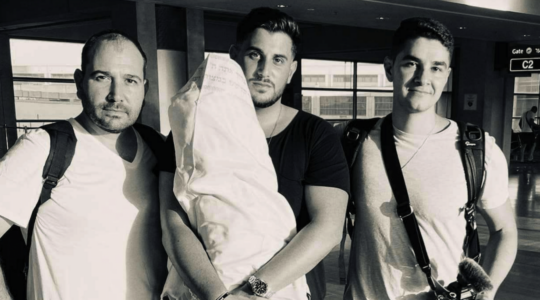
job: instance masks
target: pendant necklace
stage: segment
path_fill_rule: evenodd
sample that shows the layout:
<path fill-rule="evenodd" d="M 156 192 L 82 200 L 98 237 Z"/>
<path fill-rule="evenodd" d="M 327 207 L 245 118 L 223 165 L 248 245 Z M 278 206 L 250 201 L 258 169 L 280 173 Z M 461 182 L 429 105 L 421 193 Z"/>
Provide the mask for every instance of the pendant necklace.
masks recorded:
<path fill-rule="evenodd" d="M 408 164 L 415 156 L 424 145 L 429 137 L 430 137 L 433 131 L 436 126 L 436 119 L 435 122 L 433 126 L 428 134 L 422 143 L 416 150 L 410 158 L 401 168 L 403 170 Z"/>
<path fill-rule="evenodd" d="M 279 121 L 282 109 L 283 106 L 280 103 L 280 108 L 278 116 L 276 120 L 272 131 L 270 135 L 270 138 L 268 142 L 268 144 L 269 146 L 273 137 L 273 134 L 277 126 L 278 122 Z"/>

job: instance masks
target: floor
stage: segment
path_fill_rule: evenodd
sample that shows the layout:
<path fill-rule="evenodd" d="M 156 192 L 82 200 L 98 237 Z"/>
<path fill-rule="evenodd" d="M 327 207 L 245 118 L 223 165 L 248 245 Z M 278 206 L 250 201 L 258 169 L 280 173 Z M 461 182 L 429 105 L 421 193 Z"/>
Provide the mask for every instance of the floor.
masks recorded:
<path fill-rule="evenodd" d="M 535 300 L 540 299 L 540 163 L 527 163 L 511 162 L 509 169 L 509 198 L 515 210 L 519 234 L 518 254 L 513 267 L 498 292 L 495 300 Z M 340 285 L 338 263 L 339 245 L 325 259 L 325 263 L 327 279 L 327 300 L 342 300 L 344 285 Z M 487 243 L 488 231 L 484 221 L 479 216 L 478 225 L 482 247 Z M 347 262 L 350 246 L 350 240 L 347 240 L 345 257 Z"/>

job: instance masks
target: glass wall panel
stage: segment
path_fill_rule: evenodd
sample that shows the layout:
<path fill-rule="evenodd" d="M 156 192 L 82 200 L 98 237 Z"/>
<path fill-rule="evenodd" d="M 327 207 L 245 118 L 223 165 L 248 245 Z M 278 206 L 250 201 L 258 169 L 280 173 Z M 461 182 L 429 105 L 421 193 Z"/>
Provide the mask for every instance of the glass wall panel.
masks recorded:
<path fill-rule="evenodd" d="M 513 117 L 514 117 L 512 124 L 512 129 L 516 132 L 520 132 L 521 130 L 519 126 L 519 120 L 521 116 L 525 111 L 530 110 L 533 105 L 538 107 L 539 95 L 514 95 Z"/>
<path fill-rule="evenodd" d="M 62 78 L 73 79 L 74 71 L 81 66 L 81 56 L 83 44 L 79 43 L 53 42 L 49 41 L 10 39 L 11 58 L 13 73 L 14 77 L 51 78 Z"/>
<path fill-rule="evenodd" d="M 302 110 L 321 117 L 325 119 L 352 119 L 353 111 L 353 96 L 352 92 L 330 91 L 325 91 L 303 90 L 302 105 Z"/>
<path fill-rule="evenodd" d="M 515 78 L 515 82 L 514 93 L 526 93 L 537 94 L 539 93 L 540 81 L 540 74 L 536 73 L 532 73 L 531 77 L 517 77 Z"/>
<path fill-rule="evenodd" d="M 387 80 L 384 69 L 383 64 L 365 63 L 357 63 L 357 88 L 360 89 L 388 90 L 392 90 L 393 86 L 392 83 Z"/>
<path fill-rule="evenodd" d="M 340 88 L 353 89 L 353 80 L 354 66 L 352 62 L 338 61 L 319 60 L 303 59 L 301 64 L 302 72 L 302 88 Z"/>
<path fill-rule="evenodd" d="M 65 119 L 77 116 L 82 110 L 82 105 L 76 94 L 76 88 L 74 83 L 59 83 L 37 82 L 21 82 L 15 81 L 14 86 L 16 117 L 18 120 L 22 119 L 39 120 L 43 119 L 52 120 L 56 120 Z"/>
<path fill-rule="evenodd" d="M 81 67 L 81 55 L 83 44 L 79 43 L 72 43 L 17 39 L 10 39 L 11 60 L 14 80 L 13 84 L 14 90 L 15 111 L 20 135 L 28 128 L 33 128 L 41 126 L 55 120 L 61 120 L 75 117 L 82 112 L 81 102 L 78 98 L 73 76 L 75 70 Z M 58 79 L 69 82 L 58 82 Z M 27 80 L 21 80 L 17 78 L 24 78 Z"/>
<path fill-rule="evenodd" d="M 390 113 L 392 109 L 393 99 L 392 93 L 388 92 L 357 92 L 358 105 L 357 118 L 366 118 L 381 117 L 385 116 Z"/>

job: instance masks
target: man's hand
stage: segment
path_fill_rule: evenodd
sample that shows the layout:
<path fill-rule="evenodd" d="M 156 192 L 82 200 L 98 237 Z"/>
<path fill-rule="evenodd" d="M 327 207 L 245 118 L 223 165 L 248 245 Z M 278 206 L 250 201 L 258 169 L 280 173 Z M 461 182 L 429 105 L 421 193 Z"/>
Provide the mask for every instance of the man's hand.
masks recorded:
<path fill-rule="evenodd" d="M 477 294 L 476 300 L 492 300 L 494 299 L 494 295 L 491 291 L 488 291 L 484 292 Z"/>
<path fill-rule="evenodd" d="M 191 82 L 185 85 L 171 100 L 171 104 L 168 110 L 169 120 L 175 141 L 174 142 L 184 146 L 191 143 L 193 135 L 195 122 L 195 110 L 197 105 L 196 103 L 199 97 L 200 92 L 195 82 Z"/>

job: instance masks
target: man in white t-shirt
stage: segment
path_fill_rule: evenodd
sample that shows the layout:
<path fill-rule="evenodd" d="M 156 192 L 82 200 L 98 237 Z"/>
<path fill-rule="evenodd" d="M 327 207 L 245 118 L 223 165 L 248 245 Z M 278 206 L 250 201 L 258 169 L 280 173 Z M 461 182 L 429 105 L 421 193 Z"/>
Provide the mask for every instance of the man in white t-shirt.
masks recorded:
<path fill-rule="evenodd" d="M 74 73 L 78 94 L 83 106 L 83 113 L 70 121 L 77 139 L 76 150 L 71 164 L 52 192 L 50 199 L 39 208 L 32 237 L 27 290 L 27 299 L 159 299 L 166 276 L 166 255 L 162 246 L 159 213 L 158 180 L 153 172 L 157 159 L 138 133 L 132 127 L 139 115 L 143 104 L 147 82 L 145 76 L 146 57 L 139 44 L 121 33 L 111 31 L 97 34 L 89 39 L 83 49 L 82 68 Z M 49 135 L 44 130 L 38 129 L 23 135 L 0 161 L 0 236 L 14 224 L 21 227 L 25 236 L 31 214 L 38 201 L 42 186 L 42 171 L 50 149 Z M 2 287 L 4 299 L 9 299 L 6 290 Z"/>
<path fill-rule="evenodd" d="M 453 42 L 452 36 L 445 26 L 434 20 L 423 18 L 414 18 L 403 21 L 394 36 L 391 57 L 385 58 L 384 65 L 388 80 L 393 82 L 393 111 L 389 117 L 393 123 L 393 133 L 398 156 L 408 192 L 431 263 L 433 279 L 445 286 L 456 280 L 459 263 L 464 256 L 462 247 L 466 232 L 466 224 L 462 210 L 467 201 L 467 186 L 459 148 L 459 129 L 455 122 L 439 116 L 435 113 L 435 104 L 439 99 L 449 76 Z M 397 214 L 397 203 L 392 192 L 381 154 L 381 119 L 366 139 L 351 172 L 352 182 L 351 188 L 356 206 L 356 220 L 345 299 L 435 299 L 424 274 L 418 265 L 403 223 Z M 507 200 L 507 164 L 501 151 L 496 145 L 493 138 L 486 134 L 485 147 L 485 181 L 478 205 L 490 231 L 490 238 L 483 255 L 483 267 L 491 278 L 494 290 L 483 294 L 476 299 L 492 299 L 513 263 L 517 249 L 517 232 L 512 208 Z"/>

